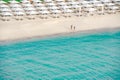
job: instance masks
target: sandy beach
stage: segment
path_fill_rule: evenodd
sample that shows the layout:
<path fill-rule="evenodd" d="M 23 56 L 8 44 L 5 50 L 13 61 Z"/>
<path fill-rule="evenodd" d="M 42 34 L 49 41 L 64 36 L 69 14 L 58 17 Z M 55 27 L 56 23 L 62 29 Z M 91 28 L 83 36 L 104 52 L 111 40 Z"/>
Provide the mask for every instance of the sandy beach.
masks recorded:
<path fill-rule="evenodd" d="M 0 42 L 9 40 L 13 40 L 24 39 L 30 38 L 38 36 L 38 37 L 51 35 L 64 33 L 68 33 L 82 31 L 91 30 L 108 29 L 116 28 L 120 28 L 120 13 L 116 13 L 118 14 L 111 14 L 101 15 L 87 16 L 83 16 L 79 17 L 73 16 L 69 18 L 62 17 L 58 18 L 54 18 L 42 19 L 37 18 L 34 20 L 29 20 L 25 19 L 22 21 L 10 20 L 12 21 L 0 21 Z M 74 26 L 75 26 L 75 30 L 71 30 L 71 25 Z"/>

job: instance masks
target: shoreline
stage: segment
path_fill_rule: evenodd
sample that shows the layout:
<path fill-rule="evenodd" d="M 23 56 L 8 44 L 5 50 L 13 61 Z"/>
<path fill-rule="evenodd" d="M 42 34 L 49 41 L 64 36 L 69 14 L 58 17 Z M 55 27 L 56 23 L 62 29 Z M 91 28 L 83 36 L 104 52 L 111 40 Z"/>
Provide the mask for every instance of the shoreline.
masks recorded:
<path fill-rule="evenodd" d="M 109 32 L 120 31 L 120 25 L 119 27 L 113 28 L 105 28 L 99 29 L 87 30 L 74 32 L 64 33 L 53 34 L 49 35 L 39 36 L 33 36 L 19 39 L 12 40 L 0 41 L 0 45 L 11 44 L 11 43 L 24 42 L 24 41 L 27 42 L 36 40 L 40 40 L 44 39 L 53 38 L 65 36 L 78 35 L 76 34 L 84 35 L 95 34 L 93 33 L 97 34 L 95 33 Z"/>
<path fill-rule="evenodd" d="M 39 39 L 49 37 L 63 35 L 69 35 L 75 33 L 73 34 L 81 33 L 98 32 L 104 31 L 115 30 L 120 29 L 120 13 L 116 13 L 118 14 L 113 14 L 99 15 L 84 17 L 76 17 L 74 16 L 70 18 L 62 18 L 54 19 L 38 20 L 40 19 L 33 20 L 15 21 L 4 22 L 0 22 L 0 44 L 5 43 L 20 41 L 30 40 L 38 38 L 36 39 Z M 70 29 L 70 25 L 76 26 L 76 30 L 75 31 L 71 31 Z"/>

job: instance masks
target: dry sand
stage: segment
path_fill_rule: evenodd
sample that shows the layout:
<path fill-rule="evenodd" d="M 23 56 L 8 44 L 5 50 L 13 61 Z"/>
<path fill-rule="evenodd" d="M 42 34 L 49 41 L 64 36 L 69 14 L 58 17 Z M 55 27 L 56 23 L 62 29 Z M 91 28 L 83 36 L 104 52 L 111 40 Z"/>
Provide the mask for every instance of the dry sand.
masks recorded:
<path fill-rule="evenodd" d="M 67 33 L 79 31 L 93 30 L 106 29 L 116 28 L 119 27 L 120 29 L 120 13 L 118 13 L 116 14 L 97 15 L 91 16 L 84 17 L 86 16 L 79 17 L 73 16 L 70 18 L 66 18 L 62 17 L 55 19 L 57 18 L 40 19 L 38 18 L 34 20 L 28 20 L 26 19 L 22 21 L 17 21 L 13 20 L 9 21 L 0 21 L 0 42 L 10 40 L 15 40 L 20 39 L 31 38 L 37 36 L 44 36 L 58 34 L 63 33 Z M 76 27 L 76 30 L 71 30 L 70 27 L 72 25 Z"/>

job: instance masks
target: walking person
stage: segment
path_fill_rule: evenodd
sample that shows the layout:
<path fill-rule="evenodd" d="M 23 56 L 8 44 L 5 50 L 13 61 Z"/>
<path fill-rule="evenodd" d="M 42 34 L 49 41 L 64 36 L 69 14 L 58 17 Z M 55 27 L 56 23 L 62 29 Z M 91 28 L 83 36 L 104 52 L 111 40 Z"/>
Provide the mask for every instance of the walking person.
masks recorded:
<path fill-rule="evenodd" d="M 71 24 L 71 31 L 73 27 Z"/>
<path fill-rule="evenodd" d="M 74 27 L 74 31 L 76 29 L 75 25 Z"/>

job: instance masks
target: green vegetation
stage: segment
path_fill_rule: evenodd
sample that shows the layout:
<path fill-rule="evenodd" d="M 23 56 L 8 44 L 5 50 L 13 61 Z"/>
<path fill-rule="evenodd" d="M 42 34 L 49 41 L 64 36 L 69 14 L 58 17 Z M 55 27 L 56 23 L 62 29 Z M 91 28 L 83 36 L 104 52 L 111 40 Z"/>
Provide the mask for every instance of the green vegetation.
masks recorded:
<path fill-rule="evenodd" d="M 2 1 L 8 2 L 11 0 L 4 0 Z M 16 0 L 16 1 L 20 2 L 22 0 Z"/>

